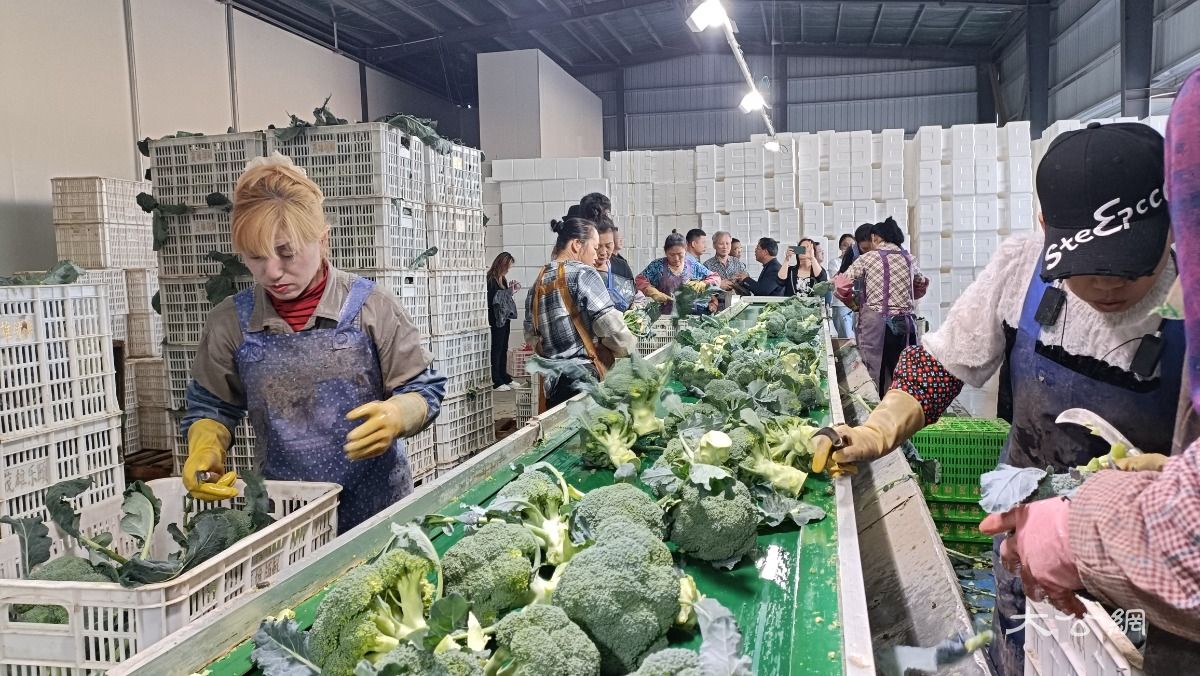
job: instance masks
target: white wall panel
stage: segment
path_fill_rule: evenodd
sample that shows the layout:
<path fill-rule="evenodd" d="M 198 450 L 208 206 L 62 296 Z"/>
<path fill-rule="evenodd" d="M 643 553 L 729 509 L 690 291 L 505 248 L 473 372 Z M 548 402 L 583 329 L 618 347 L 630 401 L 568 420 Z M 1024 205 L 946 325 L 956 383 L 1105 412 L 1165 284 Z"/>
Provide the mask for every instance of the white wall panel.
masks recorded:
<path fill-rule="evenodd" d="M 472 146 L 478 146 L 478 108 L 468 109 L 375 70 L 368 67 L 366 75 L 368 106 L 368 119 L 373 120 L 390 113 L 401 112 L 412 114 L 438 121 L 438 132 L 446 137 L 459 139 Z"/>
<path fill-rule="evenodd" d="M 313 110 L 330 95 L 329 108 L 340 117 L 357 120 L 361 117 L 361 103 L 358 68 L 355 62 L 296 36 L 286 33 L 247 15 L 236 13 L 234 20 L 235 47 L 240 129 L 260 129 L 272 124 L 279 126 L 287 124 L 289 112 L 310 119 Z"/>
<path fill-rule="evenodd" d="M 559 158 L 598 157 L 603 155 L 603 132 L 601 103 L 599 99 L 542 52 L 538 51 L 537 71 L 539 86 L 539 99 L 541 126 L 541 157 Z"/>

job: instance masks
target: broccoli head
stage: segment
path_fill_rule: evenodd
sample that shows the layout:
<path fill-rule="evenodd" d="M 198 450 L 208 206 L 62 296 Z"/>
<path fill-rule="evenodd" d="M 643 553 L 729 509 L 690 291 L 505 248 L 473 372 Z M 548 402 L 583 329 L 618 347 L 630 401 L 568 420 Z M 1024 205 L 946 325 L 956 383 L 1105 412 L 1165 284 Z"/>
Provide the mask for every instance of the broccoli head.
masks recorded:
<path fill-rule="evenodd" d="M 639 437 L 662 432 L 663 422 L 657 415 L 657 406 L 666 378 L 666 371 L 661 371 L 654 365 L 635 354 L 626 358 L 618 359 L 608 371 L 593 396 L 594 400 L 603 407 L 613 409 L 623 405 L 628 409 L 631 420 L 631 429 Z"/>
<path fill-rule="evenodd" d="M 639 435 L 634 431 L 632 419 L 625 411 L 600 408 L 590 412 L 581 429 L 581 456 L 586 465 L 594 467 L 615 469 L 625 464 L 640 466 L 640 459 L 632 449 Z"/>
<path fill-rule="evenodd" d="M 598 531 L 595 544 L 576 555 L 563 573 L 553 597 L 553 603 L 558 606 L 591 637 L 600 651 L 603 674 L 627 674 L 636 669 L 643 655 L 665 643 L 665 635 L 679 614 L 680 581 L 669 550 L 649 530 L 626 520 L 613 518 L 605 521 Z"/>
<path fill-rule="evenodd" d="M 541 560 L 541 542 L 527 529 L 520 525 L 498 521 L 490 523 L 451 546 L 442 558 L 446 594 L 459 593 L 471 604 L 473 610 L 483 624 L 490 624 L 499 613 L 525 604 L 529 601 L 531 577 Z"/>
<path fill-rule="evenodd" d="M 713 380 L 705 387 L 703 400 L 719 410 L 727 413 L 740 410 L 749 400 L 749 396 L 742 385 L 735 381 L 721 378 Z"/>
<path fill-rule="evenodd" d="M 759 518 L 758 510 L 748 489 L 739 482 L 734 482 L 730 492 L 708 493 L 690 482 L 683 482 L 678 495 L 680 500 L 674 509 L 670 539 L 682 553 L 704 561 L 732 565 L 754 549 Z"/>
<path fill-rule="evenodd" d="M 807 420 L 795 417 L 776 417 L 767 421 L 765 426 L 767 443 L 771 448 L 772 455 L 786 465 L 809 466 L 814 453 L 813 436 L 818 429 L 809 425 Z"/>
<path fill-rule="evenodd" d="M 496 514 L 529 530 L 541 543 L 545 561 L 557 566 L 570 558 L 572 546 L 570 539 L 566 514 L 570 507 L 570 502 L 581 494 L 569 485 L 558 470 L 545 463 L 540 463 L 527 469 L 515 479 L 500 490 L 489 508 L 489 515 Z"/>
<path fill-rule="evenodd" d="M 496 626 L 495 636 L 497 649 L 486 665 L 487 674 L 498 676 L 597 676 L 600 669 L 600 655 L 595 645 L 584 631 L 570 620 L 565 612 L 558 607 L 549 605 L 533 605 L 504 617 Z"/>
<path fill-rule="evenodd" d="M 435 655 L 436 660 L 445 671 L 447 676 L 485 676 L 485 669 L 486 659 L 478 654 L 464 651 L 450 651 Z"/>
<path fill-rule="evenodd" d="M 738 427 L 728 432 L 731 442 L 729 454 L 729 461 L 731 465 L 740 465 L 747 457 L 751 455 L 755 446 L 762 443 L 762 439 L 753 431 L 744 427 Z"/>
<path fill-rule="evenodd" d="M 30 580 L 88 582 L 115 582 L 112 578 L 99 571 L 86 559 L 70 555 L 65 555 L 40 564 L 32 569 L 26 578 Z M 28 605 L 22 604 L 13 606 L 17 621 L 22 622 L 50 624 L 68 624 L 69 618 L 66 610 L 63 606 L 47 605 Z"/>
<path fill-rule="evenodd" d="M 598 488 L 587 493 L 575 506 L 574 514 L 576 518 L 583 518 L 594 529 L 600 528 L 604 522 L 614 517 L 624 517 L 647 528 L 660 539 L 665 537 L 662 510 L 654 499 L 633 485 L 624 482 Z"/>
<path fill-rule="evenodd" d="M 705 676 L 698 653 L 686 649 L 668 648 L 651 654 L 646 657 L 639 668 L 632 676 Z"/>

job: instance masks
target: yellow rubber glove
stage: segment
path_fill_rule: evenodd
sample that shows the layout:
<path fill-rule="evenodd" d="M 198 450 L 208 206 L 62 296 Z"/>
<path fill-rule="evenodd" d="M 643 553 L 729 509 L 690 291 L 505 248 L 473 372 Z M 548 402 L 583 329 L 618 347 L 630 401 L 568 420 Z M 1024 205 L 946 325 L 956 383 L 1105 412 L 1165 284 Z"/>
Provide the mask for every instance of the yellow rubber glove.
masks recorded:
<path fill-rule="evenodd" d="M 706 281 L 698 280 L 694 280 L 686 283 L 685 285 L 692 290 L 698 293 L 703 293 L 708 290 L 709 286 Z"/>
<path fill-rule="evenodd" d="M 1155 453 L 1145 453 L 1135 456 L 1129 456 L 1116 460 L 1115 463 L 1120 470 L 1127 471 L 1161 471 L 1169 459 L 1166 455 Z"/>
<path fill-rule="evenodd" d="M 217 501 L 230 499 L 238 495 L 238 491 L 233 485 L 237 478 L 236 472 L 224 472 L 225 455 L 232 442 L 231 432 L 222 424 L 212 419 L 200 419 L 190 426 L 188 436 L 188 456 L 182 469 L 182 482 L 186 490 L 196 499 L 206 501 Z M 203 480 L 210 474 L 222 475 L 215 483 Z"/>
<path fill-rule="evenodd" d="M 662 303 L 670 302 L 671 298 L 663 292 L 652 286 L 648 286 L 643 292 L 643 294 L 652 300 L 661 304 Z"/>
<path fill-rule="evenodd" d="M 348 420 L 364 420 L 348 433 L 344 447 L 347 457 L 353 461 L 374 457 L 386 452 L 397 438 L 409 436 L 419 431 L 424 424 L 428 413 L 428 405 L 424 397 L 416 393 L 406 393 L 395 396 L 388 400 L 371 402 L 354 409 L 346 416 Z"/>
<path fill-rule="evenodd" d="M 832 453 L 832 461 L 837 464 L 872 461 L 893 450 L 925 426 L 924 412 L 917 400 L 907 393 L 896 389 L 888 391 L 878 406 L 873 410 L 864 424 L 856 427 L 839 426 L 834 429 L 843 440 L 844 447 Z"/>

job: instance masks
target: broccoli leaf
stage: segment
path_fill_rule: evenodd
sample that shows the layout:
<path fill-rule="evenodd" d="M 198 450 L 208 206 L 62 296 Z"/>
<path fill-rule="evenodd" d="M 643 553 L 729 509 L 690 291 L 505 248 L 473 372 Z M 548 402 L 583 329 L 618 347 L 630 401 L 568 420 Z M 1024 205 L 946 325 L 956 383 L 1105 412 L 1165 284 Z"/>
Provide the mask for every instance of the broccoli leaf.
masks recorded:
<path fill-rule="evenodd" d="M 394 537 L 390 549 L 400 549 L 435 562 L 439 561 L 439 556 L 429 538 L 416 523 L 401 524 L 393 523 L 391 529 Z"/>
<path fill-rule="evenodd" d="M 150 544 L 157 521 L 159 512 L 158 508 L 161 504 L 141 481 L 136 481 L 125 489 L 122 507 L 122 517 L 120 523 L 121 531 L 133 537 L 140 549 L 141 558 L 146 558 L 149 554 Z"/>
<path fill-rule="evenodd" d="M 157 209 L 153 212 L 152 229 L 153 242 L 152 247 L 155 252 L 160 251 L 167 242 L 169 238 L 169 230 L 168 223 L 164 214 Z"/>
<path fill-rule="evenodd" d="M 34 567 L 49 560 L 52 542 L 48 536 L 48 529 L 41 519 L 34 517 L 22 517 L 0 516 L 0 523 L 9 525 L 19 539 L 21 555 L 20 566 L 23 574 L 27 576 Z"/>
<path fill-rule="evenodd" d="M 167 526 L 168 532 L 176 543 L 182 548 L 187 548 L 187 537 L 176 523 L 172 523 Z"/>
<path fill-rule="evenodd" d="M 79 515 L 68 501 L 77 497 L 90 487 L 92 483 L 91 476 L 59 482 L 49 487 L 46 494 L 46 505 L 50 518 L 64 533 L 81 541 L 85 540 L 79 528 Z"/>
<path fill-rule="evenodd" d="M 150 213 L 154 211 L 158 204 L 156 199 L 149 193 L 142 192 L 138 194 L 135 199 L 136 202 L 141 209 L 146 213 Z"/>
<path fill-rule="evenodd" d="M 713 493 L 719 493 L 726 489 L 733 478 L 731 474 L 723 468 L 718 466 L 698 463 L 693 463 L 690 468 L 688 477 L 691 482 Z"/>
<path fill-rule="evenodd" d="M 433 650 L 447 636 L 453 633 L 467 629 L 470 606 L 464 597 L 456 593 L 437 600 L 429 609 L 428 630 L 423 640 L 423 645 L 426 650 Z"/>
<path fill-rule="evenodd" d="M 160 295 L 161 291 L 156 291 L 151 300 L 151 307 L 155 312 L 157 314 L 161 315 L 161 299 Z"/>
<path fill-rule="evenodd" d="M 980 477 L 982 494 L 979 504 L 988 513 L 1005 512 L 1017 506 L 1035 494 L 1041 481 L 1047 475 L 1044 470 L 1036 468 L 1019 468 L 1001 463 L 995 470 L 985 473 Z"/>
<path fill-rule="evenodd" d="M 624 463 L 614 471 L 614 482 L 619 483 L 633 483 L 637 477 L 637 467 L 631 463 Z"/>
<path fill-rule="evenodd" d="M 790 518 L 796 525 L 803 526 L 811 522 L 823 519 L 826 515 L 825 511 L 818 507 L 802 501 L 781 495 L 769 489 L 761 489 L 757 491 L 761 497 L 760 507 L 764 523 L 771 527 L 775 527 Z"/>
<path fill-rule="evenodd" d="M 228 518 L 221 516 L 193 522 L 187 537 L 187 545 L 183 551 L 165 560 L 151 560 L 135 557 L 120 567 L 120 583 L 127 587 L 167 581 L 204 562 L 223 551 L 226 543 L 232 539 L 234 529 Z"/>
<path fill-rule="evenodd" d="M 228 212 L 232 209 L 232 203 L 227 196 L 219 192 L 213 192 L 206 196 L 205 200 L 208 207 L 213 208 L 222 209 Z"/>
<path fill-rule="evenodd" d="M 245 510 L 250 516 L 252 526 L 256 532 L 274 523 L 275 519 L 270 515 L 270 501 L 263 478 L 260 474 L 253 472 L 246 472 L 240 475 L 245 484 L 243 495 L 246 501 Z"/>
<path fill-rule="evenodd" d="M 675 475 L 671 467 L 663 465 L 655 465 L 642 472 L 641 481 L 656 492 L 660 496 L 664 496 L 674 494 L 679 488 L 681 484 L 681 480 Z"/>
<path fill-rule="evenodd" d="M 711 598 L 704 598 L 694 604 L 702 637 L 702 644 L 699 651 L 701 666 L 700 671 L 707 676 L 750 676 L 752 672 L 750 658 L 741 654 L 742 638 L 732 614 L 716 600 Z"/>
<path fill-rule="evenodd" d="M 300 629 L 293 616 L 289 612 L 282 617 L 264 619 L 253 638 L 255 647 L 250 658 L 263 672 L 278 676 L 317 676 L 322 672 L 313 662 L 308 652 L 305 632 Z"/>

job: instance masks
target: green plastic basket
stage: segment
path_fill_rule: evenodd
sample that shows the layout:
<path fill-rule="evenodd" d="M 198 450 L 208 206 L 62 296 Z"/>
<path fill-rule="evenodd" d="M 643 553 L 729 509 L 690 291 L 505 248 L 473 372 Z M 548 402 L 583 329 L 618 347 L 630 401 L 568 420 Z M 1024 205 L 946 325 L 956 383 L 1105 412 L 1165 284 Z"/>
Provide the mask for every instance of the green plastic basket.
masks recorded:
<path fill-rule="evenodd" d="M 987 515 L 977 502 L 959 501 L 927 500 L 927 504 L 934 521 L 938 523 L 946 522 L 951 523 L 968 523 L 977 525 Z"/>
<path fill-rule="evenodd" d="M 925 484 L 923 490 L 928 499 L 960 502 L 977 501 L 980 495 L 979 480 L 981 475 L 995 468 L 1009 431 L 1009 423 L 998 419 L 944 417 L 934 424 L 923 429 L 914 436 L 913 442 L 923 459 L 937 459 L 941 466 L 941 478 L 938 484 Z"/>
<path fill-rule="evenodd" d="M 989 537 L 987 541 L 960 539 L 950 536 L 943 536 L 941 538 L 944 547 L 963 554 L 981 556 L 991 554 L 992 550 L 992 543 Z"/>

